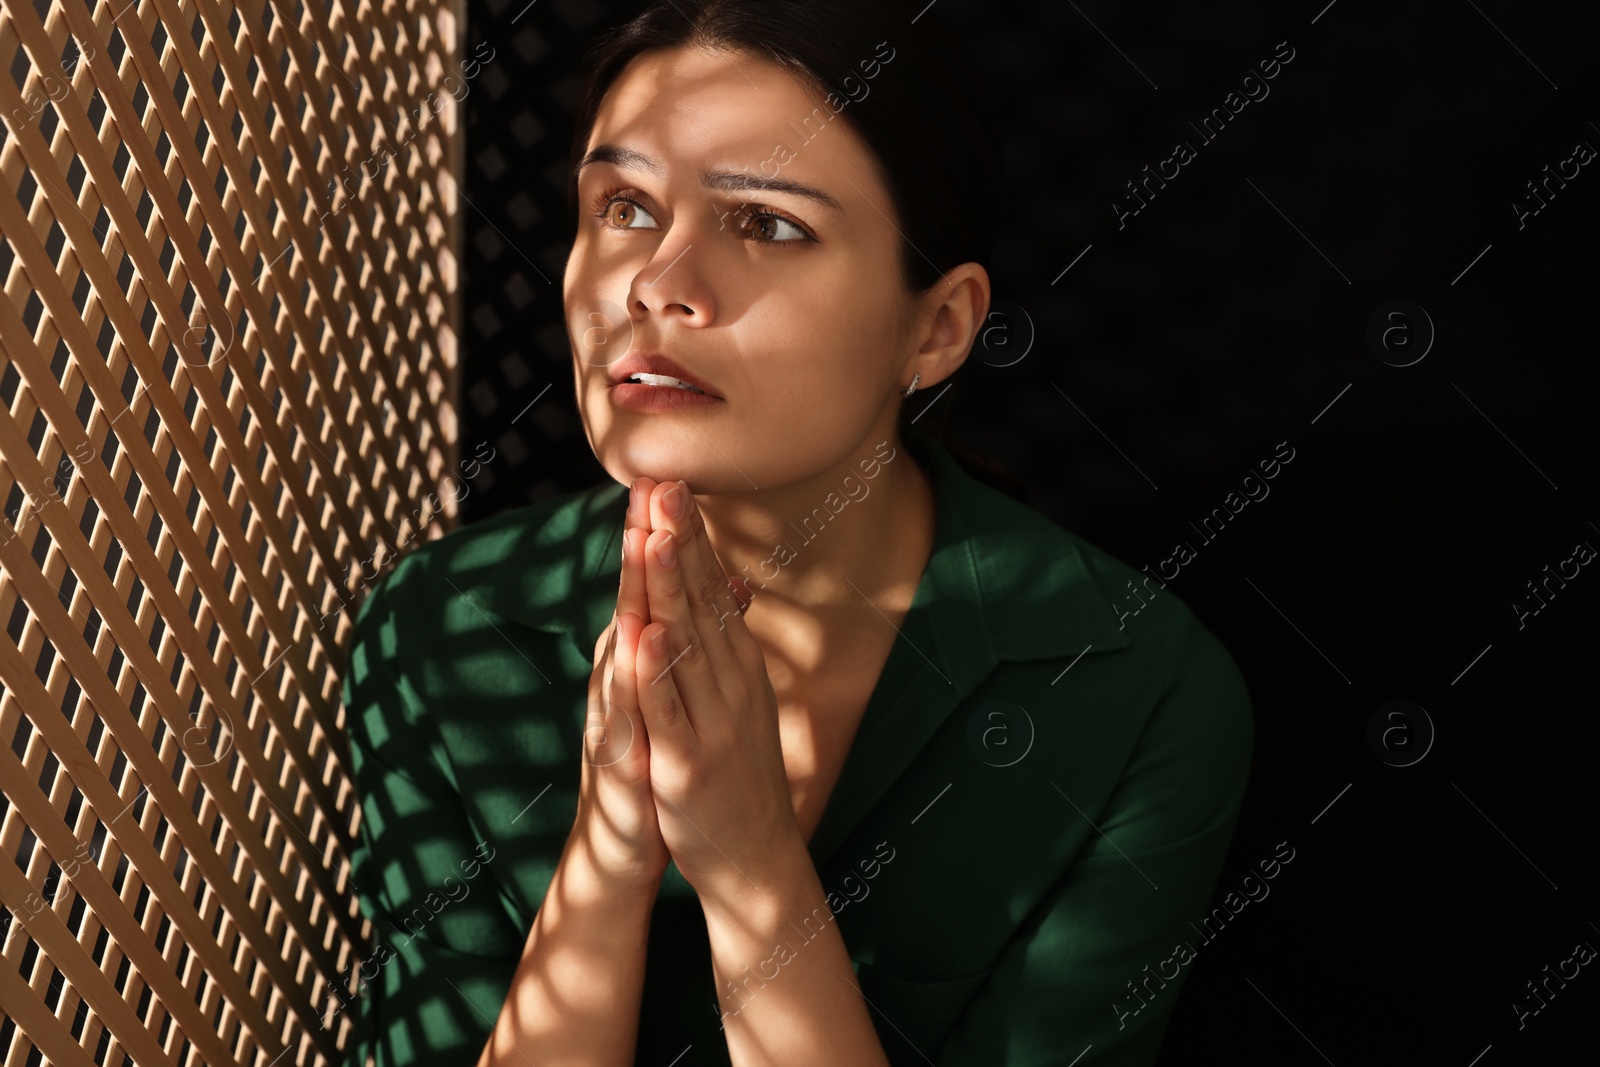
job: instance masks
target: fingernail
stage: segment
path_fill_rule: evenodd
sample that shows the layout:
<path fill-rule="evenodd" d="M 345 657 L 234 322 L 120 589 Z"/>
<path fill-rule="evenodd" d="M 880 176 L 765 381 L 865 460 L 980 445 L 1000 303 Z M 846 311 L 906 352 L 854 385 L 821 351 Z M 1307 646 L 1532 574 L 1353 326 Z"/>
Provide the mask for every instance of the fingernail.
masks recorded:
<path fill-rule="evenodd" d="M 657 631 L 648 640 L 649 645 L 653 653 L 657 655 L 664 655 L 666 644 L 664 631 Z"/>
<path fill-rule="evenodd" d="M 664 503 L 668 515 L 674 519 L 682 519 L 687 513 L 688 503 L 686 490 L 675 486 L 665 494 Z"/>
<path fill-rule="evenodd" d="M 676 559 L 675 546 L 672 539 L 672 535 L 668 533 L 663 541 L 658 544 L 657 555 L 662 566 L 670 568 L 675 566 Z"/>

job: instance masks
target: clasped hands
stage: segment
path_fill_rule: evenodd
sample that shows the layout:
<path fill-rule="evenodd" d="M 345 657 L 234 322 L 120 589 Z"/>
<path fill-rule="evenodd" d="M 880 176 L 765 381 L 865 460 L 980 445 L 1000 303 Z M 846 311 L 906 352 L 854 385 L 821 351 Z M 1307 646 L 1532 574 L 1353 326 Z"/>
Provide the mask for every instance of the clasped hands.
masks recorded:
<path fill-rule="evenodd" d="M 739 597 L 710 544 L 702 515 L 685 483 L 640 478 L 633 483 L 623 534 L 623 556 L 616 612 L 596 643 L 589 695 L 577 825 L 605 873 L 623 883 L 653 890 L 670 859 L 704 900 L 734 901 L 769 888 L 807 851 L 792 806 L 778 726 L 777 703 L 761 649 L 743 620 L 749 596 Z"/>

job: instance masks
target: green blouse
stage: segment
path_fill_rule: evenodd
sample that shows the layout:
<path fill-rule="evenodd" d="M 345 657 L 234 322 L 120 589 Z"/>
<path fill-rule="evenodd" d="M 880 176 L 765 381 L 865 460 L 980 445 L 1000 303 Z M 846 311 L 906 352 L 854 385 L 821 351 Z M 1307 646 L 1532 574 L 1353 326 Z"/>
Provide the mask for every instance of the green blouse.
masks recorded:
<path fill-rule="evenodd" d="M 885 444 L 880 461 L 922 463 L 937 493 L 934 548 L 809 848 L 890 1062 L 948 1067 L 1141 1066 L 1154 1061 L 1227 852 L 1244 793 L 1253 746 L 1253 716 L 1246 684 L 1224 645 L 1163 585 L 969 474 L 937 440 L 913 426 L 898 456 Z M 363 811 L 351 877 L 377 940 L 359 969 L 361 992 L 337 1006 L 356 1013 L 349 1065 L 473 1065 L 498 1017 L 532 922 L 575 818 L 587 687 L 595 641 L 615 610 L 626 486 L 611 481 L 473 522 L 410 552 L 361 603 L 343 689 L 352 764 Z M 692 887 L 669 865 L 652 912 L 636 1062 L 658 1067 L 729 1063 L 703 915 Z M 865 463 L 769 558 L 740 571 L 755 587 L 870 491 L 883 466 Z"/>

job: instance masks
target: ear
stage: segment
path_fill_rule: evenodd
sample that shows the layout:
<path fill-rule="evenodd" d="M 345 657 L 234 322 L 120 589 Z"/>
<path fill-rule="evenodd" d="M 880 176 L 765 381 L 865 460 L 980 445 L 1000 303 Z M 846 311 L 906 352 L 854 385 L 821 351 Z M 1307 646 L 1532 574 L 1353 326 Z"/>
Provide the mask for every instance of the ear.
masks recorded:
<path fill-rule="evenodd" d="M 920 374 L 919 391 L 924 390 L 952 375 L 966 359 L 979 332 L 984 326 L 991 300 L 991 283 L 986 269 L 978 262 L 965 262 L 951 269 L 921 298 L 918 323 L 922 334 L 921 345 L 901 374 L 902 381 L 908 382 L 913 374 Z"/>

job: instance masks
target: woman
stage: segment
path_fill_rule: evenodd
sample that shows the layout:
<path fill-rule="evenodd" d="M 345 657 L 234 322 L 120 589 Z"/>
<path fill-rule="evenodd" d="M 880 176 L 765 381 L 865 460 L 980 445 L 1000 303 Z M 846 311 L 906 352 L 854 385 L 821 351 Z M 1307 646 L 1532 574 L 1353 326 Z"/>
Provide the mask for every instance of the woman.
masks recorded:
<path fill-rule="evenodd" d="M 899 2 L 663 0 L 599 43 L 576 131 L 572 193 L 579 220 L 563 287 L 579 409 L 591 447 L 614 481 L 473 523 L 409 554 L 362 605 L 344 694 L 364 819 L 351 873 L 379 943 L 363 967 L 353 1063 L 602 1064 L 1150 1064 L 1186 973 L 1174 953 L 1206 911 L 1241 803 L 1252 743 L 1249 695 L 1228 653 L 1170 592 L 977 477 L 906 414 L 906 397 L 946 381 L 966 358 L 988 310 L 996 160 L 954 46 Z"/>

